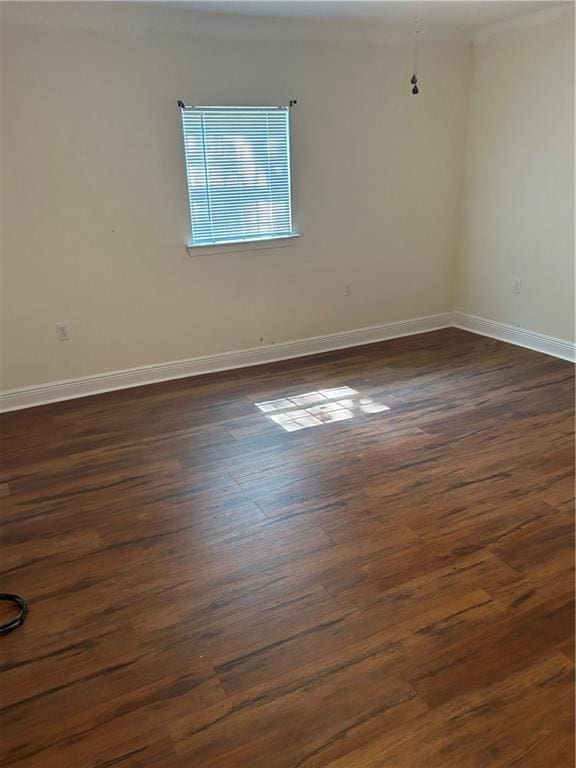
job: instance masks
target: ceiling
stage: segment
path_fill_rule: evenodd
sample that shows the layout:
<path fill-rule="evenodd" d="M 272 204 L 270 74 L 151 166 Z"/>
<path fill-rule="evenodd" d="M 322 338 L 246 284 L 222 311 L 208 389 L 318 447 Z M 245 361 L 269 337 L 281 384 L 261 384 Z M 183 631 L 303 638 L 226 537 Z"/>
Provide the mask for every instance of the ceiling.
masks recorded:
<path fill-rule="evenodd" d="M 178 5 L 197 10 L 233 14 L 300 19 L 327 19 L 343 21 L 400 25 L 413 21 L 416 16 L 426 26 L 472 30 L 506 21 L 526 14 L 572 4 L 568 2 L 529 0 L 422 0 L 418 2 L 413 0 L 222 0 L 196 0 L 192 2 L 183 2 Z"/>

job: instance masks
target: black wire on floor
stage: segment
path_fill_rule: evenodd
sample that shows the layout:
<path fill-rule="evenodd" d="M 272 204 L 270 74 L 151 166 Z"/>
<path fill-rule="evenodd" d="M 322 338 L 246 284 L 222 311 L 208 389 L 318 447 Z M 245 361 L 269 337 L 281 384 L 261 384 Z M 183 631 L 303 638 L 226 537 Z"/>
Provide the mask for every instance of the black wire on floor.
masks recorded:
<path fill-rule="evenodd" d="M 17 595 L 9 593 L 0 593 L 0 600 L 14 603 L 20 608 L 19 613 L 15 618 L 6 623 L 0 625 L 0 636 L 7 634 L 21 626 L 25 622 L 29 607 L 27 601 L 23 598 Z"/>

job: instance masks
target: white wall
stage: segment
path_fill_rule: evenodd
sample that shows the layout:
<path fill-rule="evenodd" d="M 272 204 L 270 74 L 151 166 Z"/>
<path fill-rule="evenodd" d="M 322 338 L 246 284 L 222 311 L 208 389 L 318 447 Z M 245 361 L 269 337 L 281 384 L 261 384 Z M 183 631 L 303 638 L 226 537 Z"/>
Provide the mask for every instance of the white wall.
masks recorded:
<path fill-rule="evenodd" d="M 466 166 L 465 203 L 463 212 L 462 245 L 456 292 L 456 308 L 463 312 L 567 340 L 574 337 L 574 13 L 552 12 L 532 16 L 521 26 L 504 25 L 496 34 L 483 35 L 474 47 Z M 517 278 L 523 281 L 523 293 L 512 294 L 513 281 Z"/>
<path fill-rule="evenodd" d="M 409 44 L 380 44 L 359 35 L 354 40 L 338 41 L 336 32 L 308 23 L 300 35 L 285 21 L 266 22 L 263 36 L 255 20 L 205 19 L 188 12 L 112 4 L 66 4 L 66 9 L 28 3 L 3 5 L 2 63 L 2 390 L 223 351 L 307 337 L 450 311 L 457 242 L 470 45 L 462 42 L 428 42 L 421 51 L 422 93 L 416 98 L 409 93 L 411 52 Z M 180 98 L 189 103 L 283 104 L 298 98 L 293 118 L 293 172 L 296 219 L 302 237 L 289 247 L 243 253 L 212 254 L 190 259 L 184 247 L 189 231 L 179 112 L 175 102 Z M 54 323 L 68 321 L 73 339 L 58 343 Z M 352 285 L 352 297 L 343 297 L 346 283 Z"/>

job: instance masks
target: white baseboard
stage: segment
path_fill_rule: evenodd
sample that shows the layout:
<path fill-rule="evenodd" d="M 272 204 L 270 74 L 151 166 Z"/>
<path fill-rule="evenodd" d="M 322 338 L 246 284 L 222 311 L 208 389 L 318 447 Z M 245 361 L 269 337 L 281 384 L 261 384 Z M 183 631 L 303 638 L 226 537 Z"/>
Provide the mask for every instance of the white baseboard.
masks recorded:
<path fill-rule="evenodd" d="M 0 411 L 7 412 L 49 403 L 79 398 L 95 394 L 220 371 L 273 362 L 432 331 L 452 326 L 452 312 L 376 326 L 242 350 L 227 352 L 184 360 L 157 364 L 20 388 L 0 393 Z"/>
<path fill-rule="evenodd" d="M 536 351 L 572 362 L 576 362 L 576 344 L 570 341 L 538 333 L 514 326 L 459 312 L 454 312 L 453 326 L 458 328 Z"/>
<path fill-rule="evenodd" d="M 0 412 L 6 412 L 128 388 L 136 387 L 154 383 L 289 359 L 452 327 L 458 328 L 573 362 L 576 361 L 576 343 L 459 312 L 441 314 L 276 344 L 165 363 L 156 364 L 10 390 L 0 393 Z"/>

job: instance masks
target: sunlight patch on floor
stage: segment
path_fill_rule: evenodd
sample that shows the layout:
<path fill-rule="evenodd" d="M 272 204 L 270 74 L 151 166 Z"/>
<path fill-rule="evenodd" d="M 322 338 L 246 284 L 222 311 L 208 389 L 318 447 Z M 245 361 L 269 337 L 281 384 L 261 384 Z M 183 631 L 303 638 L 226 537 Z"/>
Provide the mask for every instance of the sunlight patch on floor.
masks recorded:
<path fill-rule="evenodd" d="M 335 422 L 349 420 L 362 413 L 371 414 L 387 411 L 390 407 L 376 401 L 372 398 L 361 396 L 357 390 L 345 386 L 336 388 L 320 390 L 254 404 L 264 416 L 287 431 L 291 432 Z"/>

